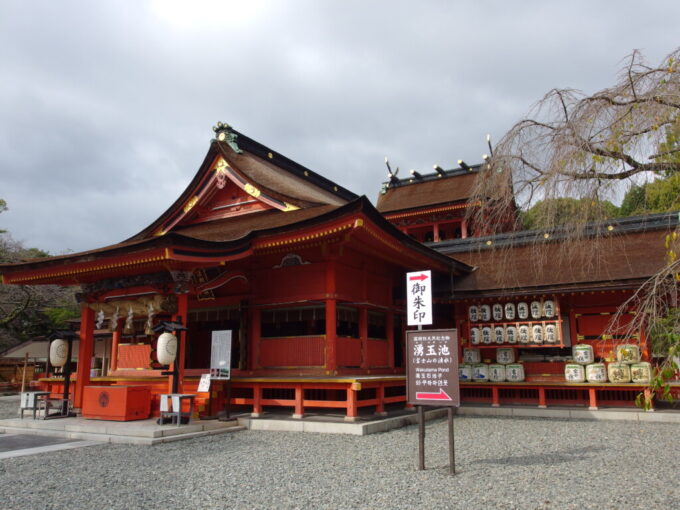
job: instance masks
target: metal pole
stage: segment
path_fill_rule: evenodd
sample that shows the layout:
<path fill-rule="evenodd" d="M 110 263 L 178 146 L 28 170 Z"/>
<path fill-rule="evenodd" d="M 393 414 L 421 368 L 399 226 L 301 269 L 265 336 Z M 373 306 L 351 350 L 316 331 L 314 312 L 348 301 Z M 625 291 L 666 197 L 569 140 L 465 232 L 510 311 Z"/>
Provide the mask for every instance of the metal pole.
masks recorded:
<path fill-rule="evenodd" d="M 419 437 L 419 465 L 418 470 L 425 470 L 425 429 L 424 410 L 424 406 L 417 406 L 418 410 Z"/>
<path fill-rule="evenodd" d="M 449 444 L 449 462 L 450 464 L 449 469 L 451 475 L 455 474 L 455 458 L 454 435 L 454 421 L 453 407 L 449 406 L 448 409 L 448 422 Z"/>

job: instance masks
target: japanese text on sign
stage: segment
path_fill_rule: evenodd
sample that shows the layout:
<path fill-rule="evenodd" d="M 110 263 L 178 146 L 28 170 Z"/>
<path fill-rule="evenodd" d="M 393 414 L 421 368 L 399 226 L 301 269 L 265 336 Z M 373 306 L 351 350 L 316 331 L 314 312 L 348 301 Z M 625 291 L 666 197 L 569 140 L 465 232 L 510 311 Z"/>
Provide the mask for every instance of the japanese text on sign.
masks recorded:
<path fill-rule="evenodd" d="M 434 405 L 459 405 L 457 345 L 457 336 L 455 330 L 432 330 L 428 331 L 407 331 L 408 402 L 415 405 L 429 404 Z"/>
<path fill-rule="evenodd" d="M 408 324 L 409 326 L 418 325 L 432 325 L 432 304 L 431 271 L 422 271 L 407 273 L 406 284 L 406 293 Z"/>

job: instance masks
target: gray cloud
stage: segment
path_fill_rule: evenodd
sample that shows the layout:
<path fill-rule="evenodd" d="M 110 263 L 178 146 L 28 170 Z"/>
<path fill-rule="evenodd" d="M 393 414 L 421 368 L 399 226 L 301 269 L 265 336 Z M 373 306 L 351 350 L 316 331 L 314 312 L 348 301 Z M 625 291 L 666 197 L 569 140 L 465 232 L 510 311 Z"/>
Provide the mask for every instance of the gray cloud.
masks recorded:
<path fill-rule="evenodd" d="M 117 242 L 144 228 L 172 203 L 190 180 L 207 150 L 211 127 L 219 119 L 356 192 L 375 199 L 385 175 L 384 154 L 404 172 L 411 168 L 429 170 L 434 162 L 451 168 L 459 158 L 476 163 L 487 149 L 484 138 L 488 131 L 496 140 L 550 88 L 567 86 L 593 92 L 614 82 L 622 58 L 639 47 L 654 64 L 675 47 L 680 5 L 670 0 L 646 4 L 630 1 L 553 3 L 537 1 L 513 2 L 302 1 L 282 2 L 179 1 L 71 2 L 5 0 L 0 5 L 0 193 L 11 209 L 0 216 L 0 225 L 27 244 L 58 252 L 93 248 Z"/>

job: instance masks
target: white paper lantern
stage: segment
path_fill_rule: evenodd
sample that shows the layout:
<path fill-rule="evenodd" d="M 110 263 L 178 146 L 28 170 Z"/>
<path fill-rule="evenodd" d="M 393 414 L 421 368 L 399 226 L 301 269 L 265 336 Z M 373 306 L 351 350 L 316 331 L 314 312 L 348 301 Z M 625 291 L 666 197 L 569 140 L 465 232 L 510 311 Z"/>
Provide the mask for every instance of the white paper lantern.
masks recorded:
<path fill-rule="evenodd" d="M 492 311 L 493 320 L 496 321 L 501 321 L 503 318 L 504 308 L 503 310 L 503 305 L 499 303 L 493 304 Z"/>
<path fill-rule="evenodd" d="M 472 345 L 476 345 L 480 344 L 481 340 L 481 332 L 479 328 L 475 327 L 474 327 L 470 329 L 470 338 Z"/>
<path fill-rule="evenodd" d="M 504 307 L 505 317 L 508 320 L 514 320 L 516 315 L 514 303 L 510 302 L 506 303 Z"/>
<path fill-rule="evenodd" d="M 172 364 L 175 360 L 177 352 L 177 337 L 169 332 L 165 332 L 159 336 L 157 346 L 157 356 L 159 364 L 168 365 Z"/>
<path fill-rule="evenodd" d="M 520 320 L 525 320 L 528 318 L 529 314 L 529 307 L 527 303 L 525 302 L 521 302 L 517 304 L 517 315 Z"/>
<path fill-rule="evenodd" d="M 489 327 L 485 327 L 483 328 L 482 329 L 482 343 L 488 345 L 492 343 L 492 329 Z"/>
<path fill-rule="evenodd" d="M 494 340 L 496 344 L 503 344 L 505 340 L 505 332 L 504 328 L 500 326 L 496 326 L 494 329 Z"/>
<path fill-rule="evenodd" d="M 62 367 L 66 364 L 68 357 L 68 342 L 63 339 L 54 339 L 50 345 L 49 358 L 50 356 L 50 364 L 55 367 Z"/>
<path fill-rule="evenodd" d="M 486 322 L 490 321 L 491 319 L 491 309 L 489 305 L 481 305 L 479 309 L 479 313 L 481 321 Z"/>
<path fill-rule="evenodd" d="M 518 339 L 519 343 L 526 344 L 530 342 L 530 337 L 529 326 L 524 324 L 519 326 L 518 331 Z"/>
<path fill-rule="evenodd" d="M 544 343 L 543 342 L 543 328 L 540 324 L 535 324 L 532 328 L 532 339 L 533 343 L 540 344 Z"/>
<path fill-rule="evenodd" d="M 470 306 L 468 311 L 469 313 L 469 320 L 472 322 L 477 322 L 479 318 L 478 316 L 479 314 L 478 307 L 475 305 L 471 305 L 473 306 Z"/>
<path fill-rule="evenodd" d="M 514 326 L 508 326 L 506 329 L 506 337 L 507 343 L 512 344 L 518 343 L 517 342 L 517 328 Z"/>
<path fill-rule="evenodd" d="M 530 305 L 530 309 L 531 317 L 534 319 L 538 319 L 541 317 L 542 313 L 542 306 L 540 302 L 538 301 L 533 301 Z"/>
<path fill-rule="evenodd" d="M 545 317 L 549 318 L 553 318 L 555 315 L 556 310 L 554 302 L 551 300 L 546 300 L 543 304 L 543 312 Z"/>
<path fill-rule="evenodd" d="M 555 324 L 547 324 L 545 327 L 545 343 L 554 344 L 558 342 L 557 331 Z"/>

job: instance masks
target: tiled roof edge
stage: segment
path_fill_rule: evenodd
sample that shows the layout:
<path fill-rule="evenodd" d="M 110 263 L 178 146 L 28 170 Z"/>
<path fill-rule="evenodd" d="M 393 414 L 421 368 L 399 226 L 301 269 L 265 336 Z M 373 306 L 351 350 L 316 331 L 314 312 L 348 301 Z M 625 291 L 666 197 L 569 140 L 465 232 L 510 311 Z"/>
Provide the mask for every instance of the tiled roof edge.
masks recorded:
<path fill-rule="evenodd" d="M 531 244 L 537 241 L 551 242 L 565 240 L 570 236 L 567 228 L 558 228 L 550 231 L 544 230 L 530 230 L 486 236 L 441 241 L 437 243 L 424 243 L 428 246 L 442 253 L 457 253 L 483 249 L 488 249 L 511 246 L 521 246 Z M 667 229 L 678 226 L 680 222 L 680 211 L 612 219 L 604 221 L 593 222 L 586 225 L 584 235 L 588 237 L 593 237 L 599 233 L 612 234 L 632 233 Z M 546 239 L 545 234 L 550 234 Z M 614 227 L 611 231 L 608 227 Z"/>

